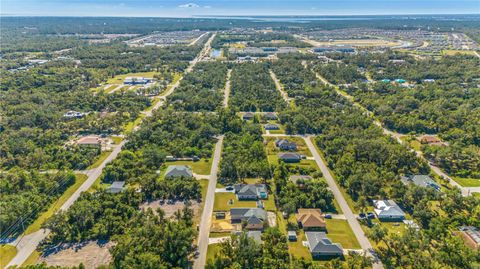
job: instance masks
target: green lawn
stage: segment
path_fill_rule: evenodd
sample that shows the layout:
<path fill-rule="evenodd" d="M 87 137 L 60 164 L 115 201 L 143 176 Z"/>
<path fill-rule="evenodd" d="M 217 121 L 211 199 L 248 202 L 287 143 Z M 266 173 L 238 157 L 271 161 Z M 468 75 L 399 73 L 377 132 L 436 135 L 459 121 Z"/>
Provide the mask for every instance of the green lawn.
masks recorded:
<path fill-rule="evenodd" d="M 210 232 L 209 237 L 212 238 L 226 237 L 231 235 L 233 233 L 227 232 Z"/>
<path fill-rule="evenodd" d="M 190 165 L 194 173 L 202 175 L 209 175 L 210 173 L 212 162 L 212 158 L 206 159 L 203 158 L 198 161 L 194 162 L 195 161 L 182 161 L 168 162 L 164 163 L 168 166 L 171 165 Z"/>
<path fill-rule="evenodd" d="M 152 71 L 150 72 L 145 72 L 133 73 L 129 73 L 121 75 L 118 75 L 114 77 L 107 80 L 107 84 L 122 84 L 123 82 L 126 77 L 140 77 L 153 78 L 154 75 L 159 73 Z"/>
<path fill-rule="evenodd" d="M 128 134 L 129 133 L 131 133 L 136 126 L 139 125 L 145 116 L 144 114 L 140 114 L 138 118 L 133 121 L 128 122 L 125 126 L 124 128 L 124 132 Z"/>
<path fill-rule="evenodd" d="M 480 198 L 480 193 L 472 193 L 473 196 L 479 198 Z"/>
<path fill-rule="evenodd" d="M 327 233 L 328 231 L 327 237 L 331 239 L 333 242 L 341 244 L 343 248 L 350 249 L 360 249 L 361 247 L 357 240 L 355 235 L 349 225 L 347 220 L 335 219 L 326 219 L 327 227 Z"/>
<path fill-rule="evenodd" d="M 312 256 L 308 248 L 308 247 L 303 246 L 303 241 L 307 241 L 303 230 L 299 230 L 297 233 L 297 241 L 289 241 L 288 243 L 289 251 L 293 257 L 298 258 L 304 258 L 307 260 L 312 260 Z"/>
<path fill-rule="evenodd" d="M 220 250 L 221 244 L 210 244 L 209 246 L 208 244 L 207 255 L 206 260 L 208 264 L 208 261 L 214 259 L 216 252 L 217 254 Z"/>
<path fill-rule="evenodd" d="M 22 265 L 21 267 L 24 267 L 28 265 L 35 265 L 38 261 L 41 256 L 41 253 L 39 251 L 35 250 L 27 259 Z"/>
<path fill-rule="evenodd" d="M 278 138 L 282 139 L 287 139 L 288 141 L 292 141 L 296 143 L 297 145 L 297 153 L 311 157 L 312 155 L 305 143 L 305 142 L 302 138 L 298 137 L 264 137 L 267 142 L 266 148 L 268 156 L 269 155 L 277 155 L 277 153 L 282 152 L 282 151 L 275 147 L 275 140 L 279 139 Z M 273 133 L 272 131 L 269 132 Z"/>
<path fill-rule="evenodd" d="M 459 184 L 464 187 L 480 187 L 480 179 L 469 178 L 453 177 L 454 180 Z"/>
<path fill-rule="evenodd" d="M 116 145 L 120 144 L 123 140 L 123 138 L 119 136 L 111 136 L 111 138 L 114 144 Z"/>
<path fill-rule="evenodd" d="M 96 168 L 101 165 L 102 162 L 110 155 L 112 151 L 110 149 L 109 151 L 105 151 L 101 152 L 101 153 L 97 158 L 95 162 L 86 169 L 91 169 Z"/>
<path fill-rule="evenodd" d="M 119 86 L 118 84 L 114 84 L 105 89 L 105 92 L 109 93 L 110 92 Z"/>
<path fill-rule="evenodd" d="M 17 251 L 16 247 L 9 245 L 1 245 L 0 248 L 0 268 L 2 268 L 3 269 L 15 256 L 17 252 Z"/>
<path fill-rule="evenodd" d="M 231 208 L 250 207 L 256 207 L 256 201 L 238 201 L 236 198 L 235 194 L 231 193 L 217 193 L 215 194 L 214 207 L 214 211 L 227 211 L 231 209 Z M 233 204 L 228 204 L 229 200 L 233 200 Z"/>
<path fill-rule="evenodd" d="M 75 183 L 71 186 L 61 195 L 59 199 L 52 204 L 48 209 L 48 210 L 44 212 L 25 230 L 24 234 L 29 234 L 38 231 L 43 223 L 55 213 L 66 201 L 86 180 L 88 176 L 81 174 L 76 174 L 76 179 Z"/>

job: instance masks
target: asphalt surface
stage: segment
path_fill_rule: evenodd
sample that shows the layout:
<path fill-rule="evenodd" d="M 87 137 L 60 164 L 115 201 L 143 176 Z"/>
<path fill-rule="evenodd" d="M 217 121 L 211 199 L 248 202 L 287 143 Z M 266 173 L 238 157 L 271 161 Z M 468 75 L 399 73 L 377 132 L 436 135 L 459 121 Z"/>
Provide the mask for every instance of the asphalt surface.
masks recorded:
<path fill-rule="evenodd" d="M 226 82 L 224 94 L 223 107 L 226 108 L 228 107 L 228 103 L 231 89 L 231 81 L 230 81 L 232 69 L 229 69 L 227 73 L 227 80 Z"/>
<path fill-rule="evenodd" d="M 280 82 L 273 71 L 271 70 L 269 70 L 270 75 L 272 79 L 273 80 L 277 90 L 279 91 L 282 97 L 287 104 L 290 104 L 291 99 L 288 96 L 288 95 L 283 89 Z"/>
<path fill-rule="evenodd" d="M 329 170 L 325 163 L 318 153 L 310 138 L 311 137 L 303 137 L 306 143 L 322 173 L 326 181 L 341 209 L 345 218 L 348 222 L 358 241 L 362 249 L 366 252 L 368 256 L 375 258 L 373 248 L 357 220 L 355 216 L 351 210 L 342 194 Z M 383 268 L 383 266 L 379 260 L 375 259 L 377 261 L 373 264 L 373 268 L 376 269 Z"/>
<path fill-rule="evenodd" d="M 41 230 L 19 238 L 11 244 L 17 247 L 17 255 L 10 261 L 6 267 L 13 266 L 21 266 L 26 260 L 36 249 L 42 240 L 44 240 L 49 234 L 51 230 L 45 229 L 41 229 Z M 81 193 L 89 189 L 101 175 L 104 167 L 108 163 L 116 158 L 120 152 L 123 146 L 128 141 L 124 140 L 115 147 L 110 155 L 96 168 L 87 171 L 88 178 L 61 207 L 60 210 L 66 210 L 79 198 Z M 205 56 L 209 54 L 211 43 L 216 34 L 213 34 L 205 44 L 204 48 L 196 58 L 190 62 L 190 66 L 186 69 L 185 73 L 191 72 L 196 64 Z M 183 78 L 183 75 L 177 82 L 173 84 L 167 92 L 162 95 L 162 99 L 154 106 L 143 113 L 148 117 L 152 115 L 154 110 L 159 108 L 163 103 L 166 97 L 172 93 L 178 86 Z M 211 202 L 212 211 L 213 209 L 213 198 Z M 213 192 L 214 194 L 216 182 L 213 186 L 214 187 Z M 207 234 L 207 245 L 208 243 L 208 232 Z M 213 170 L 214 164 L 212 164 L 212 172 Z M 215 174 L 215 183 L 216 181 L 216 172 Z M 223 136 L 220 140 L 223 141 Z M 205 256 L 206 254 L 206 248 L 205 250 Z"/>
<path fill-rule="evenodd" d="M 219 136 L 215 149 L 207 191 L 200 223 L 199 227 L 198 246 L 198 250 L 200 254 L 194 263 L 194 269 L 201 269 L 205 267 L 207 250 L 209 241 L 209 235 L 213 210 L 218 170 L 224 136 Z"/>

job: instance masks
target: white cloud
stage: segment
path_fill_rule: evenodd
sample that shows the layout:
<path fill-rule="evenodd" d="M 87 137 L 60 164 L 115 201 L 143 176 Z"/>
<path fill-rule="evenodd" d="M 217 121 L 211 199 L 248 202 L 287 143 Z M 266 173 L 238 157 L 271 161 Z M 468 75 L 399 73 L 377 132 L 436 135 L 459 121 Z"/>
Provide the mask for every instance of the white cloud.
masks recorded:
<path fill-rule="evenodd" d="M 197 8 L 201 7 L 197 4 L 193 3 L 186 3 L 188 4 L 184 4 L 177 6 L 180 8 Z"/>
<path fill-rule="evenodd" d="M 204 7 L 204 8 L 209 9 L 212 7 L 208 5 L 207 5 L 205 6 Z"/>

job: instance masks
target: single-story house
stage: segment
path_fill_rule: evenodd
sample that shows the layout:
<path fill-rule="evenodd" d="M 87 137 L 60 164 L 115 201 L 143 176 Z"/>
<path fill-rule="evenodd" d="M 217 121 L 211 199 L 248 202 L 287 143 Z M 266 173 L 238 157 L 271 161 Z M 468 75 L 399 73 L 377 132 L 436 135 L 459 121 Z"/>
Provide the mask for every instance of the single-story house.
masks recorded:
<path fill-rule="evenodd" d="M 401 208 L 392 200 L 373 200 L 373 203 L 375 208 L 374 210 L 379 220 L 384 221 L 401 221 L 405 219 L 405 214 Z"/>
<path fill-rule="evenodd" d="M 305 232 L 308 244 L 309 249 L 311 253 L 314 258 L 326 257 L 337 256 L 343 256 L 343 250 L 341 245 L 337 243 L 332 243 L 328 237 L 327 237 L 325 232 Z"/>
<path fill-rule="evenodd" d="M 434 180 L 427 175 L 415 175 L 410 179 L 413 184 L 414 184 L 421 187 L 425 187 L 432 188 L 437 191 L 440 191 L 441 188 L 440 187 Z"/>
<path fill-rule="evenodd" d="M 256 243 L 261 244 L 262 242 L 261 236 L 262 232 L 257 230 L 253 230 L 255 231 L 248 231 L 247 235 L 248 237 L 253 239 Z"/>
<path fill-rule="evenodd" d="M 278 156 L 279 159 L 287 163 L 297 163 L 301 161 L 302 157 L 301 155 L 297 153 L 286 152 L 284 153 L 279 153 Z"/>
<path fill-rule="evenodd" d="M 267 199 L 268 197 L 267 189 L 265 184 L 235 184 L 234 186 L 234 190 L 238 200 L 250 200 Z"/>
<path fill-rule="evenodd" d="M 278 139 L 275 141 L 275 145 L 278 149 L 283 150 L 289 151 L 292 150 L 297 150 L 297 145 L 295 142 L 291 142 L 285 139 Z"/>
<path fill-rule="evenodd" d="M 124 190 L 125 181 L 114 181 L 107 189 L 106 191 L 110 193 L 119 193 Z"/>
<path fill-rule="evenodd" d="M 297 236 L 296 232 L 292 230 L 291 232 L 289 229 L 288 234 L 288 240 L 291 241 L 297 241 Z"/>
<path fill-rule="evenodd" d="M 460 232 L 461 231 L 467 236 L 468 240 L 468 246 L 469 246 L 474 249 L 478 249 L 480 246 L 480 231 L 477 227 L 471 226 L 463 226 L 459 227 Z"/>
<path fill-rule="evenodd" d="M 265 124 L 264 126 L 265 130 L 278 130 L 280 129 L 278 125 L 276 124 Z"/>
<path fill-rule="evenodd" d="M 79 138 L 76 142 L 77 145 L 82 146 L 89 146 L 100 147 L 101 145 L 101 141 L 100 137 L 95 135 L 90 135 L 92 136 L 86 136 Z"/>
<path fill-rule="evenodd" d="M 258 208 L 230 208 L 231 223 L 241 223 L 245 221 L 247 230 L 262 230 L 265 222 L 267 219 L 267 214 L 265 210 Z"/>
<path fill-rule="evenodd" d="M 434 145 L 439 146 L 443 146 L 447 145 L 447 143 L 442 141 L 438 136 L 434 135 L 424 135 L 418 138 L 418 140 L 423 144 Z"/>
<path fill-rule="evenodd" d="M 296 212 L 295 217 L 299 226 L 305 230 L 322 230 L 326 229 L 326 224 L 324 216 L 322 214 L 320 209 L 299 208 L 297 214 Z"/>
<path fill-rule="evenodd" d="M 245 120 L 252 120 L 254 118 L 255 114 L 252 112 L 247 112 L 243 114 L 242 119 Z"/>
<path fill-rule="evenodd" d="M 165 178 L 185 177 L 193 177 L 193 175 L 191 167 L 186 165 L 169 165 L 167 169 L 165 174 Z"/>
<path fill-rule="evenodd" d="M 273 112 L 267 112 L 269 113 L 265 113 L 263 117 L 266 120 L 276 120 L 278 119 L 277 115 Z"/>
<path fill-rule="evenodd" d="M 141 85 L 149 83 L 152 81 L 152 78 L 138 77 L 126 77 L 124 80 L 124 84 L 131 85 Z"/>

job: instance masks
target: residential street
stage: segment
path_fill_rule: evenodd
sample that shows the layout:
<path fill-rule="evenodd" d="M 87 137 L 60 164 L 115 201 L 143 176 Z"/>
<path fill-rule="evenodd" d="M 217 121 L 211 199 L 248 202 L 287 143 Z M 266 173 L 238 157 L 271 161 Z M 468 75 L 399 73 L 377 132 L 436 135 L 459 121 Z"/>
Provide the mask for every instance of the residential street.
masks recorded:
<path fill-rule="evenodd" d="M 39 231 L 20 238 L 12 243 L 17 246 L 17 253 L 13 259 L 8 263 L 7 267 L 12 266 L 21 266 L 26 260 L 35 250 L 42 240 L 46 238 L 50 232 L 48 229 L 43 229 Z M 119 145 L 115 147 L 110 155 L 96 168 L 88 171 L 88 178 L 66 202 L 61 206 L 60 210 L 67 210 L 79 197 L 82 192 L 88 190 L 100 176 L 107 163 L 115 159 L 120 152 L 123 146 L 127 141 L 123 140 Z M 206 42 L 205 47 L 195 59 L 191 61 L 190 66 L 186 69 L 185 73 L 191 72 L 196 63 L 210 50 L 210 45 L 215 35 L 214 33 L 211 38 Z M 159 108 L 164 101 L 159 101 L 156 105 L 144 112 L 146 117 L 150 117 L 155 109 Z M 169 91 L 162 96 L 164 98 L 172 93 L 178 86 L 183 77 L 183 75 L 177 82 L 170 87 Z M 213 211 L 213 197 L 210 205 Z M 212 194 L 215 190 L 215 185 L 214 183 Z M 216 164 L 212 164 L 212 172 L 215 165 Z M 223 141 L 223 137 L 221 137 L 219 141 Z M 216 180 L 216 172 L 215 174 L 215 182 Z M 207 234 L 207 241 L 208 239 L 208 232 Z"/>
<path fill-rule="evenodd" d="M 324 176 L 330 188 L 344 215 L 362 248 L 369 256 L 374 257 L 374 254 L 372 246 L 366 236 L 355 216 L 351 210 L 342 194 L 329 170 L 322 158 L 321 158 L 312 141 L 311 142 L 311 137 L 303 137 L 316 162 Z M 383 266 L 379 260 L 372 266 L 375 269 L 383 268 Z"/>
<path fill-rule="evenodd" d="M 270 75 L 275 84 L 276 88 L 281 94 L 282 97 L 287 104 L 290 104 L 291 100 L 288 96 L 288 95 L 283 89 L 280 82 L 273 71 L 271 70 L 269 70 Z"/>
<path fill-rule="evenodd" d="M 223 135 L 219 137 L 215 147 L 214 158 L 212 163 L 211 172 L 208 185 L 206 198 L 204 202 L 204 208 L 202 213 L 201 220 L 199 227 L 198 246 L 198 250 L 200 253 L 199 257 L 195 260 L 194 265 L 194 269 L 201 269 L 205 267 L 207 250 L 209 241 L 209 235 L 213 210 L 215 194 L 217 179 L 218 168 L 221 156 L 221 153 L 224 136 Z"/>
<path fill-rule="evenodd" d="M 384 127 L 380 121 L 375 118 L 372 112 L 368 110 L 359 103 L 354 101 L 354 97 L 341 90 L 335 85 L 326 80 L 324 77 L 317 73 L 316 74 L 317 78 L 321 80 L 325 84 L 331 86 L 335 89 L 338 94 L 346 98 L 353 103 L 353 105 L 357 107 L 366 112 L 366 114 L 374 120 L 374 124 L 382 128 L 384 134 L 392 136 L 398 143 L 403 144 L 405 143 L 401 139 L 402 134 L 392 131 Z M 451 185 L 459 188 L 463 196 L 468 196 L 475 192 L 480 192 L 480 187 L 464 187 L 459 184 L 453 179 L 438 167 L 427 161 L 430 167 L 437 175 L 444 178 L 448 180 Z M 425 159 L 421 151 L 415 151 L 416 155 L 420 158 Z"/>
<path fill-rule="evenodd" d="M 231 89 L 231 83 L 230 79 L 231 77 L 232 69 L 229 69 L 227 73 L 227 79 L 225 87 L 224 95 L 223 106 L 224 108 L 228 107 L 228 103 Z"/>

